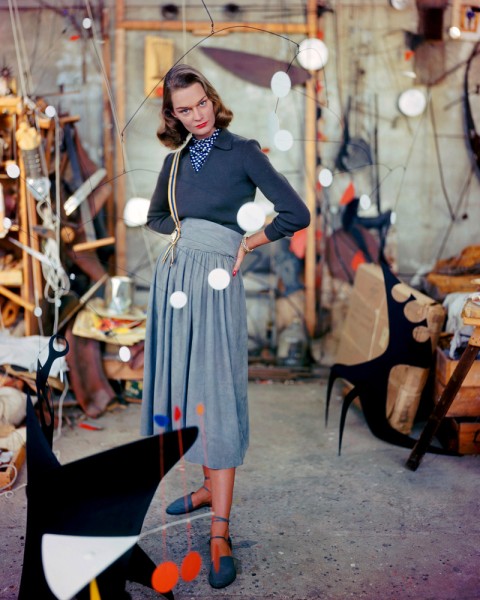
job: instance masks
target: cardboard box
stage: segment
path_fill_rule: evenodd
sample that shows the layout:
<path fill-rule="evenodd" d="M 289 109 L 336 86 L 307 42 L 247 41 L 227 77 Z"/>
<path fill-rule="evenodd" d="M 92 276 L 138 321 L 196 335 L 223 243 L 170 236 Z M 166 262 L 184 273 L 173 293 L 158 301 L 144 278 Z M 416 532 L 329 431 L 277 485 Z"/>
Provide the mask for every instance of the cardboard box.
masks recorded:
<path fill-rule="evenodd" d="M 480 417 L 480 360 L 476 360 L 473 364 L 470 369 L 446 414 L 447 417 Z M 438 402 L 459 361 L 451 359 L 448 355 L 448 350 L 443 350 L 439 347 L 436 348 L 436 372 L 434 394 L 434 401 Z"/>
<path fill-rule="evenodd" d="M 383 274 L 380 266 L 372 264 L 362 264 L 357 270 L 349 306 L 336 357 L 336 363 L 355 364 L 371 360 L 381 355 L 386 350 L 389 340 L 389 328 L 386 293 Z M 406 365 L 398 365 L 392 369 L 389 380 L 387 396 L 387 416 L 392 427 L 403 433 L 409 434 L 420 402 L 422 391 L 428 378 L 429 368 L 423 369 Z M 419 342 L 430 338 L 434 352 L 445 318 L 445 310 L 439 303 L 404 283 L 400 283 L 393 288 L 392 293 L 396 301 L 405 302 L 411 295 L 414 299 L 406 304 L 404 314 L 410 321 L 415 323 L 426 320 L 426 325 L 420 325 L 414 329 L 413 335 Z"/>
<path fill-rule="evenodd" d="M 403 433 L 410 433 L 420 403 L 422 392 L 428 379 L 429 369 L 404 365 L 397 365 L 391 370 L 388 383 L 387 400 L 387 417 L 392 427 Z"/>

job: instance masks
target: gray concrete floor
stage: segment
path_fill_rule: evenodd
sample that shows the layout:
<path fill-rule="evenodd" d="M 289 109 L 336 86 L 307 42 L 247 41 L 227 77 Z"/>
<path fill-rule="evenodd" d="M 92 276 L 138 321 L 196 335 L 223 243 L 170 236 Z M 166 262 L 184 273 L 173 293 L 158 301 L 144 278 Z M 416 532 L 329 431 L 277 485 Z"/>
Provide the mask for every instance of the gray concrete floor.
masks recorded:
<path fill-rule="evenodd" d="M 329 427 L 324 426 L 325 381 L 289 383 L 250 383 L 251 443 L 245 464 L 238 471 L 231 527 L 234 551 L 242 568 L 235 583 L 223 590 L 212 590 L 207 582 L 209 518 L 202 518 L 191 523 L 192 548 L 199 551 L 204 562 L 200 576 L 190 584 L 180 580 L 174 590 L 176 600 L 221 598 L 253 600 L 341 600 L 349 598 L 388 599 L 476 600 L 480 598 L 480 555 L 479 484 L 480 458 L 476 456 L 454 457 L 427 455 L 415 473 L 404 467 L 409 451 L 383 443 L 371 435 L 359 410 L 353 407 L 347 419 L 342 456 L 337 455 L 340 396 L 334 397 Z M 133 404 L 100 417 L 101 431 L 65 428 L 55 447 L 62 464 L 138 438 L 139 406 Z M 12 497 L 0 496 L 0 526 L 2 545 L 0 556 L 0 599 L 16 599 L 22 564 L 26 509 L 25 488 L 16 489 Z M 200 481 L 200 468 L 187 464 L 184 471 L 179 464 L 168 474 L 154 498 L 144 524 L 144 533 L 164 523 L 163 506 L 187 489 L 194 489 Z M 173 560 L 179 565 L 189 548 L 185 525 L 169 529 L 167 534 L 146 535 L 140 542 L 154 561 Z M 128 589 L 134 600 L 159 598 L 152 590 L 129 584 Z M 125 474 L 125 486 L 134 485 L 139 472 Z M 23 468 L 17 485 L 25 484 L 26 474 Z"/>

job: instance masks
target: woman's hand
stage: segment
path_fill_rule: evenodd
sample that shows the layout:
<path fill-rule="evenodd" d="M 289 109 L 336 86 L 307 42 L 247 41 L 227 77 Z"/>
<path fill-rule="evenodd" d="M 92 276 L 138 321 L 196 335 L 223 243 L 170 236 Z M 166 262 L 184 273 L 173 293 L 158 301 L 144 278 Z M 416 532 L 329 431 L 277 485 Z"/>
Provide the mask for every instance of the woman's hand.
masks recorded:
<path fill-rule="evenodd" d="M 251 251 L 255 248 L 270 242 L 263 230 L 261 230 L 248 237 L 245 238 L 245 242 L 249 250 Z M 234 278 L 238 272 L 243 261 L 247 253 L 242 244 L 240 244 L 237 254 L 236 260 L 232 274 Z"/>
<path fill-rule="evenodd" d="M 236 260 L 232 274 L 234 278 L 235 277 L 239 270 L 245 256 L 247 254 L 243 248 L 240 244 L 237 254 Z"/>

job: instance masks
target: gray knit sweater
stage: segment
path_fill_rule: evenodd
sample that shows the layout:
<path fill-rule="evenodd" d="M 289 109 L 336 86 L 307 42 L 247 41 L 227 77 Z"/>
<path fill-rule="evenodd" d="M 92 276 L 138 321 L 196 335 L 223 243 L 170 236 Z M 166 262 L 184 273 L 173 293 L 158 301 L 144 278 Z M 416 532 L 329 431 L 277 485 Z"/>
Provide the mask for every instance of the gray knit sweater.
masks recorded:
<path fill-rule="evenodd" d="M 286 236 L 290 236 L 309 225 L 310 215 L 306 205 L 288 182 L 285 177 L 276 171 L 256 140 L 248 140 L 223 129 L 214 143 L 205 163 L 198 173 L 193 169 L 187 148 L 183 149 L 178 171 L 176 186 L 176 197 L 177 209 L 180 220 L 187 217 L 203 219 L 217 223 L 238 232 L 243 233 L 237 222 L 237 212 L 243 204 L 254 200 L 257 186 L 273 204 L 277 215 L 265 229 L 265 234 L 271 242 Z M 174 224 L 170 214 L 167 192 L 168 180 L 173 157 L 173 152 L 165 158 L 152 199 L 147 220 L 147 226 L 157 232 L 170 234 L 174 229 Z"/>

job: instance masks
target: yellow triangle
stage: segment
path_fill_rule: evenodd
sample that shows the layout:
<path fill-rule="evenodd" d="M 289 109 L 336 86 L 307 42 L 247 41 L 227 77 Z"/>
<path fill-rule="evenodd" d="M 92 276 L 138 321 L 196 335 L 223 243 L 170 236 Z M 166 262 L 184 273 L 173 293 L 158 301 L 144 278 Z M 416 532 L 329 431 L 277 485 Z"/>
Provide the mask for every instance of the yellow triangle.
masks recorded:
<path fill-rule="evenodd" d="M 90 600 L 101 600 L 101 599 L 96 579 L 95 579 L 90 582 Z"/>

